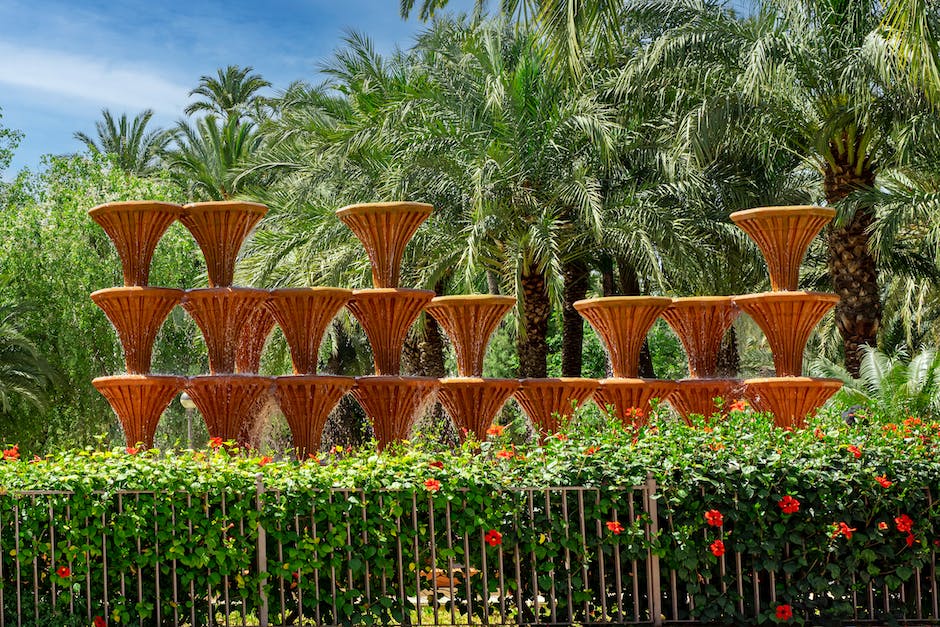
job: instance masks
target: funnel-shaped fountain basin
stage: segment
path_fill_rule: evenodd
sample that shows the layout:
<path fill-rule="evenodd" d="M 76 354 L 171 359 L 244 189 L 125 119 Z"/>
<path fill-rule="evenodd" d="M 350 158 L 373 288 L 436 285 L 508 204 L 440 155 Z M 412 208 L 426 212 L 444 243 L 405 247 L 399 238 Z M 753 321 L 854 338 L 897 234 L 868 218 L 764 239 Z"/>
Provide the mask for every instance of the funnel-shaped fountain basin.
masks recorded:
<path fill-rule="evenodd" d="M 779 427 L 787 429 L 798 429 L 805 426 L 806 418 L 817 410 L 842 387 L 843 383 L 837 379 L 798 377 L 780 377 L 747 379 L 743 383 L 746 397 L 756 410 L 774 415 L 774 423 Z"/>
<path fill-rule="evenodd" d="M 267 212 L 267 207 L 261 204 L 246 202 L 217 201 L 186 204 L 180 220 L 192 234 L 203 253 L 207 266 L 208 279 L 210 287 L 228 287 L 232 285 L 236 258 L 247 236 Z"/>
<path fill-rule="evenodd" d="M 444 328 L 455 350 L 458 372 L 461 377 L 482 377 L 484 355 L 491 336 L 504 316 L 515 305 L 515 298 L 504 296 L 477 295 L 435 297 L 424 310 L 430 315 Z"/>
<path fill-rule="evenodd" d="M 438 399 L 452 419 L 463 439 L 472 433 L 479 441 L 485 439 L 487 430 L 505 403 L 519 388 L 519 381 L 514 379 L 450 378 L 440 379 Z"/>
<path fill-rule="evenodd" d="M 236 356 L 244 327 L 251 318 L 255 310 L 261 307 L 268 297 L 268 291 L 250 288 L 202 288 L 187 291 L 182 300 L 181 305 L 192 317 L 200 328 L 208 348 L 210 372 L 214 374 L 234 373 Z"/>
<path fill-rule="evenodd" d="M 646 335 L 658 316 L 672 304 L 672 299 L 661 297 L 606 297 L 578 301 L 573 304 L 577 310 L 591 325 L 600 337 L 608 351 L 614 376 L 620 378 L 634 378 L 638 376 L 639 368 L 639 357 Z"/>
<path fill-rule="evenodd" d="M 289 425 L 298 459 L 306 459 L 309 453 L 315 453 L 319 448 L 323 428 L 330 413 L 344 394 L 350 391 L 355 384 L 355 379 L 351 377 L 307 375 L 279 376 L 275 381 L 276 388 L 275 393 L 281 409 Z"/>
<path fill-rule="evenodd" d="M 424 377 L 373 376 L 356 377 L 356 386 L 350 391 L 362 407 L 372 424 L 379 450 L 383 449 L 392 442 L 406 439 L 419 411 L 430 401 L 438 385 L 438 379 Z"/>
<path fill-rule="evenodd" d="M 127 372 L 133 374 L 145 374 L 150 371 L 153 345 L 158 332 L 169 313 L 184 295 L 183 290 L 166 288 L 148 287 L 116 287 L 97 291 L 91 294 L 91 298 L 104 312 L 118 333 L 124 352 Z"/>
<path fill-rule="evenodd" d="M 241 447 L 247 444 L 244 438 L 253 431 L 251 423 L 257 415 L 257 405 L 270 390 L 273 382 L 270 378 L 251 375 L 226 375 L 199 376 L 190 378 L 186 387 L 186 391 L 201 412 L 210 437 L 218 437 L 225 441 L 232 440 L 237 441 Z"/>
<path fill-rule="evenodd" d="M 351 298 L 352 290 L 323 287 L 279 289 L 272 291 L 267 307 L 275 317 L 283 332 L 290 348 L 294 374 L 312 374 L 316 372 L 320 343 L 329 324 L 336 315 Z"/>
<path fill-rule="evenodd" d="M 721 398 L 722 408 L 726 409 L 737 395 L 743 391 L 741 380 L 732 379 L 689 379 L 677 380 L 677 387 L 668 398 L 669 402 L 684 419 L 691 425 L 689 418 L 693 413 L 709 419 L 720 409 L 714 401 Z"/>
<path fill-rule="evenodd" d="M 276 323 L 274 316 L 264 306 L 259 306 L 250 313 L 241 330 L 241 336 L 236 350 L 235 369 L 236 373 L 255 374 L 259 372 L 263 350 L 268 338 L 272 332 Z"/>
<path fill-rule="evenodd" d="M 172 203 L 145 201 L 105 203 L 89 211 L 89 216 L 103 228 L 115 245 L 121 261 L 125 286 L 148 286 L 150 268 L 155 248 L 168 228 L 183 212 L 183 207 Z"/>
<path fill-rule="evenodd" d="M 346 305 L 362 326 L 369 340 L 372 349 L 376 374 L 393 376 L 400 374 L 400 363 L 403 344 L 409 329 L 422 310 L 434 297 L 434 291 L 408 289 L 367 289 L 354 291 L 352 300 Z"/>
<path fill-rule="evenodd" d="M 823 316 L 840 300 L 836 294 L 790 291 L 792 292 L 773 292 L 733 297 L 735 304 L 755 321 L 765 334 L 773 356 L 775 372 L 778 377 L 797 377 L 802 376 L 803 352 L 810 335 Z"/>
<path fill-rule="evenodd" d="M 690 378 L 710 378 L 716 376 L 719 351 L 723 337 L 739 314 L 739 310 L 734 305 L 731 297 L 724 296 L 706 297 L 675 298 L 670 306 L 661 314 L 679 338 L 687 355 Z"/>
<path fill-rule="evenodd" d="M 639 427 L 647 424 L 651 408 L 649 403 L 653 399 L 665 400 L 676 387 L 676 382 L 669 380 L 630 378 L 610 378 L 600 380 L 598 389 L 594 394 L 594 402 L 605 412 L 611 407 L 615 416 L 625 425 L 633 425 Z"/>
<path fill-rule="evenodd" d="M 558 432 L 561 424 L 569 421 L 574 411 L 590 398 L 598 388 L 598 380 L 579 378 L 543 378 L 539 379 L 523 379 L 519 381 L 519 387 L 514 398 L 542 435 L 550 435 Z"/>
<path fill-rule="evenodd" d="M 773 291 L 787 290 L 792 291 L 798 289 L 799 268 L 811 242 L 819 232 L 836 214 L 835 210 L 826 208 L 810 206 L 788 206 L 759 208 L 732 213 L 729 218 L 755 241 L 763 254 L 768 268 Z"/>
<path fill-rule="evenodd" d="M 408 202 L 391 202 L 349 205 L 336 212 L 339 219 L 350 228 L 363 245 L 372 264 L 373 286 L 377 288 L 397 288 L 399 284 L 401 262 L 405 248 L 419 227 L 433 211 L 433 207 L 427 204 Z"/>
<path fill-rule="evenodd" d="M 126 445 L 131 448 L 141 443 L 146 449 L 152 447 L 154 435 L 161 415 L 172 400 L 186 384 L 186 378 L 179 376 L 147 375 L 123 375 L 96 378 L 92 382 L 96 389 L 106 398 L 124 429 Z"/>

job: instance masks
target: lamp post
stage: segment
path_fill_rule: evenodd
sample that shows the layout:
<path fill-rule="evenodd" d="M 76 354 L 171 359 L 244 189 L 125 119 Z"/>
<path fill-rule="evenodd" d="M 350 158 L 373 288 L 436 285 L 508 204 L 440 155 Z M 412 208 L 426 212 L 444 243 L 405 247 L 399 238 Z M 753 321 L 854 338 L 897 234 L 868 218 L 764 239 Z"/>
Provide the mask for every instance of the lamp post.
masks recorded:
<path fill-rule="evenodd" d="M 196 407 L 196 405 L 190 396 L 184 391 L 180 397 L 180 404 L 185 410 L 187 425 L 187 436 L 188 448 L 192 449 L 192 419 L 193 411 Z"/>

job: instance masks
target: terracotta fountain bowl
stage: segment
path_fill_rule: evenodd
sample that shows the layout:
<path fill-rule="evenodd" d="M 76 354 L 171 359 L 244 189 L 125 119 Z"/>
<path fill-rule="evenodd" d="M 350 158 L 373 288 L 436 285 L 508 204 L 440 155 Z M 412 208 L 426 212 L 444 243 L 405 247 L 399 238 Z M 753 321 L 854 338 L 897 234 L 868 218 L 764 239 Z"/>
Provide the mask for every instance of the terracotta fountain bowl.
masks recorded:
<path fill-rule="evenodd" d="M 397 288 L 395 289 L 367 289 L 354 291 L 353 296 L 346 306 L 359 322 L 368 337 L 373 353 L 376 374 L 394 376 L 400 374 L 400 361 L 404 341 L 411 326 L 424 308 L 434 297 L 434 291 Z"/>
<path fill-rule="evenodd" d="M 458 372 L 461 377 L 482 377 L 485 350 L 493 333 L 507 312 L 515 305 L 516 299 L 512 297 L 493 295 L 454 295 L 434 298 L 425 309 L 445 330 L 455 350 Z"/>
<path fill-rule="evenodd" d="M 188 380 L 181 376 L 157 375 L 122 375 L 96 378 L 91 383 L 106 398 L 123 427 L 127 447 L 134 447 L 139 444 L 146 448 L 152 447 L 154 436 L 160 417 L 174 397 L 180 392 Z"/>
<path fill-rule="evenodd" d="M 729 218 L 756 242 L 766 260 L 771 280 L 772 291 L 798 290 L 799 269 L 809 245 L 823 227 L 831 221 L 836 214 L 834 209 L 812 206 L 782 206 L 759 208 L 732 213 Z"/>
<path fill-rule="evenodd" d="M 420 410 L 433 400 L 433 396 L 438 386 L 438 379 L 426 377 L 366 376 L 356 378 L 356 385 L 351 392 L 362 407 L 372 423 L 379 450 L 383 449 L 392 442 L 406 439 Z"/>
<path fill-rule="evenodd" d="M 236 359 L 240 344 L 243 338 L 243 328 L 250 322 L 255 311 L 267 301 L 269 294 L 266 290 L 250 288 L 200 288 L 187 291 L 180 304 L 195 321 L 201 330 L 208 349 L 210 372 L 214 374 L 226 374 L 235 372 Z"/>
<path fill-rule="evenodd" d="M 195 238 L 203 253 L 206 262 L 210 287 L 228 287 L 232 285 L 237 256 L 245 240 L 249 234 L 268 211 L 266 206 L 258 203 L 231 201 L 211 201 L 184 205 L 184 210 L 179 219 Z"/>
<path fill-rule="evenodd" d="M 743 381 L 745 396 L 756 410 L 774 415 L 774 423 L 779 427 L 787 429 L 799 429 L 805 426 L 806 418 L 814 413 L 842 387 L 843 382 L 838 379 L 799 377 L 777 377 L 748 379 Z"/>
<path fill-rule="evenodd" d="M 150 371 L 153 347 L 157 334 L 170 312 L 180 301 L 184 294 L 183 290 L 167 288 L 134 286 L 110 288 L 97 291 L 91 294 L 91 298 L 104 313 L 117 331 L 124 353 L 127 372 L 133 374 L 145 374 Z"/>
<path fill-rule="evenodd" d="M 275 378 L 275 394 L 281 409 L 289 425 L 298 459 L 302 460 L 307 459 L 309 453 L 315 453 L 319 448 L 323 429 L 330 414 L 341 398 L 355 386 L 355 379 L 351 377 L 308 375 L 292 375 Z"/>
<path fill-rule="evenodd" d="M 149 201 L 127 201 L 103 204 L 91 209 L 88 213 L 91 218 L 103 228 L 114 244 L 121 260 L 125 286 L 144 286 L 148 285 L 151 262 L 156 247 L 168 228 L 183 212 L 183 206 L 172 203 Z"/>
<path fill-rule="evenodd" d="M 613 409 L 613 413 L 624 425 L 643 426 L 648 422 L 651 407 L 650 402 L 654 399 L 665 400 L 676 389 L 676 381 L 666 380 L 634 378 L 608 378 L 599 381 L 599 386 L 593 397 L 594 401 L 602 411 L 607 412 L 609 407 Z"/>
<path fill-rule="evenodd" d="M 574 307 L 591 325 L 600 337 L 608 352 L 614 376 L 620 378 L 634 378 L 638 376 L 639 368 L 639 355 L 647 333 L 659 315 L 672 304 L 672 299 L 664 297 L 637 297 L 626 296 L 588 299 L 575 302 Z"/>
<path fill-rule="evenodd" d="M 520 380 L 515 396 L 517 402 L 542 435 L 551 435 L 559 431 L 561 424 L 569 421 L 575 410 L 590 398 L 598 388 L 598 381 L 594 379 L 576 378 L 532 378 Z"/>
<path fill-rule="evenodd" d="M 283 331 L 290 349 L 294 374 L 312 374 L 316 372 L 320 344 L 328 326 L 335 316 L 352 297 L 352 290 L 327 287 L 311 287 L 309 288 L 289 288 L 272 290 L 270 299 L 266 303 L 267 310 L 271 312 Z"/>
<path fill-rule="evenodd" d="M 441 378 L 438 393 L 438 399 L 452 419 L 463 439 L 472 434 L 479 440 L 485 439 L 487 430 L 508 399 L 519 389 L 519 381 L 515 379 L 499 379 L 467 378 Z"/>
<path fill-rule="evenodd" d="M 715 399 L 721 399 L 721 408 L 726 408 L 738 397 L 743 393 L 743 383 L 737 379 L 694 379 L 690 378 L 677 381 L 677 386 L 669 396 L 668 401 L 685 420 L 688 424 L 692 424 L 689 418 L 693 413 L 709 420 L 720 409 Z"/>
<path fill-rule="evenodd" d="M 235 362 L 235 373 L 258 374 L 265 345 L 276 324 L 274 316 L 264 306 L 259 306 L 251 312 L 243 324 L 241 334 L 236 351 Z"/>
<path fill-rule="evenodd" d="M 765 334 L 773 356 L 776 376 L 802 376 L 803 351 L 811 333 L 822 318 L 840 300 L 836 294 L 796 291 L 787 292 L 771 292 L 733 297 L 735 304 L 755 321 Z"/>
<path fill-rule="evenodd" d="M 386 202 L 349 205 L 338 210 L 336 215 L 356 236 L 363 244 L 372 266 L 373 286 L 377 288 L 395 288 L 399 286 L 401 262 L 405 248 L 419 227 L 433 211 L 433 207 L 429 204 L 409 202 Z"/>
<path fill-rule="evenodd" d="M 740 312 L 729 296 L 696 297 L 674 298 L 671 304 L 661 315 L 677 335 L 682 343 L 688 359 L 690 378 L 710 378 L 716 376 L 718 357 L 722 340 Z"/>
<path fill-rule="evenodd" d="M 226 441 L 234 440 L 243 446 L 248 443 L 244 440 L 245 434 L 252 432 L 256 409 L 260 400 L 272 390 L 272 378 L 242 374 L 220 375 L 197 376 L 190 378 L 186 386 L 186 391 L 202 414 L 210 437 L 219 437 Z"/>

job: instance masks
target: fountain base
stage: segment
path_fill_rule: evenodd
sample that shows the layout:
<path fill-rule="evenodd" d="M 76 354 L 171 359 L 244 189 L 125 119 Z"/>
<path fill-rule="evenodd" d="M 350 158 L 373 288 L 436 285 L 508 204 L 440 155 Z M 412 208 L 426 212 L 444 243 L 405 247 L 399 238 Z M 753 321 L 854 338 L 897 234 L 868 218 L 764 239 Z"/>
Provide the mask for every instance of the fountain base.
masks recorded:
<path fill-rule="evenodd" d="M 302 460 L 319 449 L 322 431 L 329 415 L 342 396 L 351 390 L 355 384 L 355 379 L 350 377 L 308 375 L 278 377 L 275 380 L 277 400 L 291 430 L 294 446 L 298 459 Z"/>
<path fill-rule="evenodd" d="M 759 411 L 773 415 L 775 424 L 779 427 L 787 429 L 798 429 L 804 427 L 807 416 L 817 410 L 842 387 L 843 381 L 836 379 L 797 377 L 779 377 L 777 378 L 756 378 L 743 381 L 746 399 Z"/>
<path fill-rule="evenodd" d="M 124 430 L 127 447 L 134 447 L 139 444 L 146 448 L 152 447 L 154 435 L 161 415 L 172 400 L 186 384 L 186 378 L 181 376 L 143 375 L 121 375 L 96 378 L 92 382 L 95 388 L 105 397 L 118 417 Z"/>
<path fill-rule="evenodd" d="M 257 413 L 256 410 L 263 397 L 270 391 L 271 379 L 265 376 L 240 375 L 219 375 L 199 376 L 191 378 L 186 387 L 187 392 L 200 411 L 206 424 L 210 437 L 218 437 L 225 441 L 233 440 L 243 447 L 250 443 L 245 439 L 254 429 L 252 423 Z"/>
<path fill-rule="evenodd" d="M 667 400 L 685 420 L 691 426 L 689 418 L 692 414 L 703 416 L 707 420 L 711 419 L 719 409 L 714 399 L 722 399 L 722 407 L 726 409 L 741 387 L 741 381 L 734 379 L 684 379 L 676 382 L 677 386 L 669 396 Z"/>
<path fill-rule="evenodd" d="M 580 378 L 542 378 L 540 379 L 523 379 L 519 381 L 519 388 L 515 395 L 515 399 L 532 422 L 541 436 L 551 435 L 559 431 L 562 422 L 567 423 L 576 409 L 589 399 L 599 386 L 597 380 Z"/>
<path fill-rule="evenodd" d="M 655 398 L 664 401 L 676 387 L 676 382 L 668 380 L 630 378 L 611 378 L 599 380 L 599 386 L 594 395 L 594 402 L 606 413 L 608 407 L 613 407 L 613 413 L 625 425 L 640 427 L 647 424 L 651 408 L 650 401 Z"/>
<path fill-rule="evenodd" d="M 351 392 L 371 420 L 379 450 L 383 450 L 389 443 L 406 439 L 420 409 L 431 400 L 432 396 L 438 385 L 438 379 L 424 377 L 373 376 L 356 377 L 356 385 Z"/>
<path fill-rule="evenodd" d="M 487 430 L 505 403 L 519 387 L 519 381 L 514 379 L 448 378 L 440 380 L 438 399 L 452 419 L 463 440 L 471 433 L 479 440 L 485 439 Z"/>

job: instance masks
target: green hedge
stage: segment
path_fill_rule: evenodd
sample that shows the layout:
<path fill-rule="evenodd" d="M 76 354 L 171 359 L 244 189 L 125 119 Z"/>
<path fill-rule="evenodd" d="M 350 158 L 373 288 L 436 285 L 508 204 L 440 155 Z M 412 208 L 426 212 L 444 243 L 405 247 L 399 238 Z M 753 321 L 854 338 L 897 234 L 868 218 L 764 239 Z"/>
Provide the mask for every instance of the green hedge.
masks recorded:
<path fill-rule="evenodd" d="M 135 594 L 109 598 L 108 624 L 153 620 L 157 563 L 162 584 L 162 616 L 205 617 L 209 592 L 227 584 L 238 610 L 256 616 L 261 575 L 255 551 L 259 521 L 267 534 L 267 590 L 273 615 L 292 610 L 301 594 L 307 611 L 326 621 L 363 624 L 407 621 L 413 606 L 378 591 L 401 573 L 406 597 L 413 596 L 432 566 L 428 549 L 432 532 L 438 547 L 434 565 L 465 564 L 480 572 L 469 578 L 470 598 L 481 600 L 500 586 L 494 564 L 504 558 L 504 584 L 510 597 L 556 588 L 558 615 L 600 619 L 601 607 L 615 604 L 611 581 L 598 581 L 598 562 L 646 558 L 643 511 L 628 515 L 631 486 L 643 483 L 650 472 L 657 482 L 660 534 L 651 542 L 666 574 L 675 569 L 681 619 L 797 622 L 853 616 L 852 594 L 873 583 L 880 596 L 886 588 L 898 615 L 915 613 L 913 593 L 903 603 L 891 593 L 909 586 L 933 555 L 940 519 L 932 499 L 940 487 L 940 465 L 936 462 L 940 426 L 912 418 L 893 424 L 873 416 L 850 428 L 836 414 L 820 416 L 806 431 L 789 433 L 772 428 L 764 417 L 737 411 L 720 423 L 692 428 L 665 419 L 637 432 L 587 416 L 564 437 L 549 437 L 543 446 L 514 445 L 499 436 L 449 452 L 418 441 L 379 455 L 369 450 L 334 453 L 301 464 L 241 454 L 227 447 L 190 452 L 67 451 L 36 461 L 10 459 L 0 465 L 0 539 L 4 612 L 13 611 L 16 563 L 30 594 L 22 601 L 25 614 L 33 611 L 33 573 L 38 572 L 40 614 L 68 611 L 71 600 L 82 615 L 103 613 L 104 574 L 102 551 L 107 551 L 109 588 L 120 580 Z M 510 617 L 549 621 L 545 611 L 509 601 Z M 597 488 L 580 504 L 557 488 L 565 486 Z M 556 515 L 563 499 L 572 513 L 583 504 L 585 524 Z M 67 490 L 74 494 L 34 498 L 21 495 L 22 490 Z M 175 605 L 166 599 L 173 577 L 187 600 Z M 16 506 L 22 546 L 10 548 Z M 549 508 L 535 496 L 519 488 L 549 489 Z M 734 574 L 738 552 L 744 573 L 742 598 Z M 517 546 L 527 566 L 516 572 L 513 563 Z M 754 606 L 754 571 L 759 571 L 758 607 Z M 118 490 L 146 490 L 139 496 L 115 496 Z M 497 546 L 485 542 L 490 530 L 500 532 Z M 616 534 L 605 523 L 617 520 L 624 528 Z M 775 589 L 770 591 L 766 570 L 775 572 Z M 50 518 L 55 529 L 55 556 L 49 531 Z M 95 607 L 84 608 L 88 588 Z M 482 612 L 482 603 L 458 611 Z M 100 536 L 105 529 L 110 540 L 102 547 Z M 68 577 L 54 574 L 65 563 Z M 576 595 L 566 597 L 569 579 Z"/>

